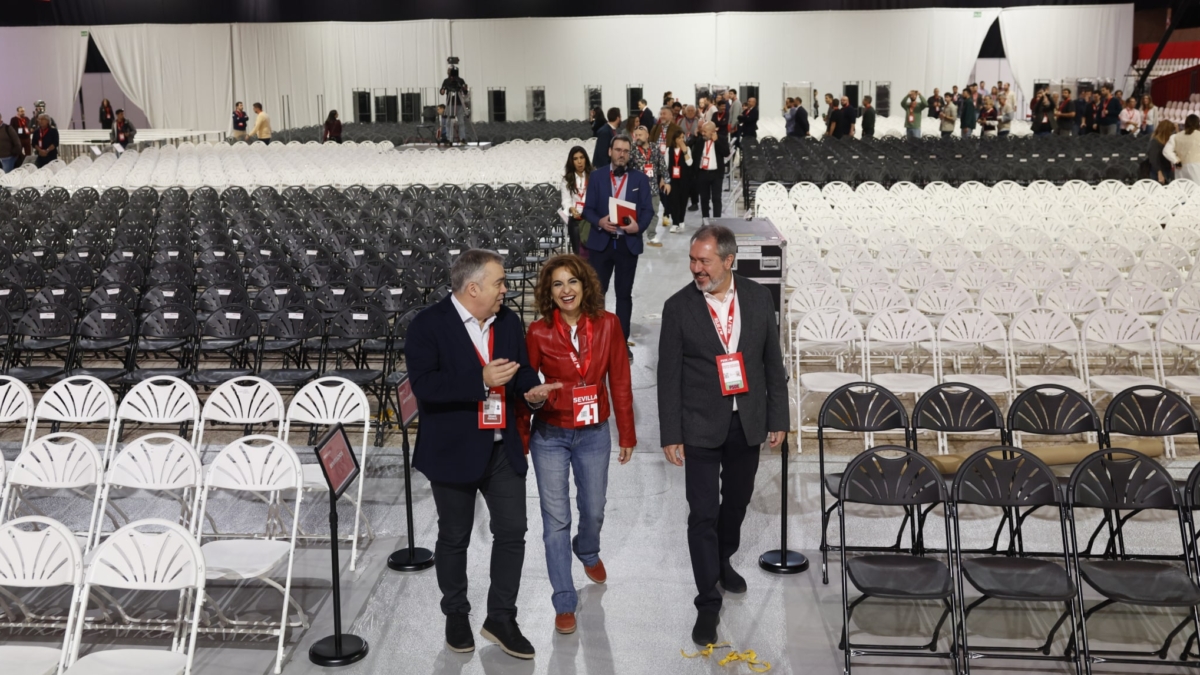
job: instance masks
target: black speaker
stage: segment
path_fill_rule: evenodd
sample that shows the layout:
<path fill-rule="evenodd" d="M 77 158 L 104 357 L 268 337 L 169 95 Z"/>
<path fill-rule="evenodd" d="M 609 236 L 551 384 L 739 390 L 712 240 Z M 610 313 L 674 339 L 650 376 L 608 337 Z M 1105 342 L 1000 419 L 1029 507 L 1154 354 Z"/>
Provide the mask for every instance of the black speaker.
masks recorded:
<path fill-rule="evenodd" d="M 506 121 L 506 94 L 505 90 L 500 89 L 488 90 L 489 114 L 488 118 L 489 122 L 502 122 Z"/>
<path fill-rule="evenodd" d="M 422 113 L 421 98 L 421 94 L 417 92 L 409 92 L 400 94 L 400 113 L 401 121 L 407 123 L 416 123 L 420 118 Z"/>
<path fill-rule="evenodd" d="M 372 113 L 371 96 L 369 91 L 353 91 L 353 121 L 360 123 L 372 123 Z"/>
<path fill-rule="evenodd" d="M 390 122 L 394 123 L 399 121 L 399 101 L 396 95 L 375 96 L 375 122 Z"/>
<path fill-rule="evenodd" d="M 437 121 L 437 111 L 436 106 L 429 105 L 423 107 L 421 118 L 423 123 L 428 124 L 435 124 Z"/>

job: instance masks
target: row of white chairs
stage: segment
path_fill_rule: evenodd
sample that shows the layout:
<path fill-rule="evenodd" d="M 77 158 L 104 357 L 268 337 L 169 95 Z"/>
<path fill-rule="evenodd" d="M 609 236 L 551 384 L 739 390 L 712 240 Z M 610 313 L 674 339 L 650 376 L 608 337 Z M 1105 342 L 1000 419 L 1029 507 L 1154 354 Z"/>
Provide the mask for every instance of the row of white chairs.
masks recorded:
<path fill-rule="evenodd" d="M 367 466 L 367 443 L 371 416 L 369 400 L 359 385 L 339 377 L 323 377 L 301 388 L 286 407 L 278 388 L 258 377 L 238 377 L 217 387 L 201 405 L 195 389 L 179 378 L 156 377 L 137 384 L 117 403 L 109 385 L 96 378 L 80 376 L 64 378 L 47 390 L 35 404 L 28 386 L 9 376 L 0 376 L 0 424 L 22 427 L 22 449 L 30 448 L 43 424 L 87 424 L 104 426 L 98 467 L 110 467 L 123 429 L 130 424 L 191 428 L 187 444 L 203 451 L 205 437 L 216 425 L 236 428 L 257 425 L 273 427 L 275 436 L 287 442 L 296 425 L 329 426 L 342 423 L 354 434 L 361 428 L 358 449 L 361 466 Z M 356 569 L 360 539 L 373 540 L 374 530 L 362 513 L 363 480 L 353 492 L 342 496 L 355 506 L 355 526 L 348 538 L 352 545 L 351 570 Z M 303 465 L 303 486 L 306 491 L 327 492 L 327 486 L 319 465 L 309 462 Z M 329 535 L 301 533 L 303 538 L 328 540 Z"/>
<path fill-rule="evenodd" d="M 309 187 L 394 184 L 459 185 L 516 183 L 526 185 L 558 182 L 569 147 L 582 144 L 589 152 L 595 141 L 572 139 L 529 144 L 503 144 L 486 150 L 476 147 L 448 150 L 393 149 L 389 144 L 309 144 L 296 142 L 271 144 L 184 144 L 128 151 L 119 156 L 108 152 L 93 160 L 89 155 L 80 156 L 68 164 L 58 160 L 39 170 L 28 166 L 0 178 L 0 187 L 41 189 L 121 186 L 130 189 L 179 185 L 192 189 L 205 185 L 221 188 L 232 184 L 252 188 L 260 185 Z"/>
<path fill-rule="evenodd" d="M 841 307 L 825 307 L 807 312 L 796 322 L 790 347 L 795 365 L 797 410 L 802 410 L 804 398 L 813 393 L 828 393 L 845 384 L 865 380 L 880 384 L 893 392 L 919 395 L 940 382 L 958 382 L 974 385 L 992 396 L 1011 397 L 1026 389 L 1043 384 L 1056 384 L 1085 394 L 1093 404 L 1127 388 L 1146 385 L 1165 386 L 1189 398 L 1200 396 L 1200 376 L 1196 369 L 1196 356 L 1200 354 L 1200 309 L 1173 309 L 1165 313 L 1154 327 L 1133 311 L 1114 307 L 1103 308 L 1086 315 L 1081 328 L 1067 312 L 1040 306 L 1020 312 L 1007 324 L 995 313 L 977 306 L 954 310 L 936 322 L 914 307 L 894 307 L 875 314 L 864 327 L 859 317 Z M 1169 373 L 1164 360 L 1169 356 L 1173 365 Z"/>
<path fill-rule="evenodd" d="M 0 527 L 0 587 L 72 586 L 73 592 L 66 621 L 31 611 L 28 601 L 8 593 L 0 597 L 4 628 L 62 629 L 65 635 L 63 648 L 0 645 L 0 661 L 18 665 L 18 673 L 187 673 L 191 670 L 197 633 L 268 636 L 277 638 L 274 673 L 281 673 L 287 629 L 308 626 L 308 618 L 291 593 L 304 478 L 299 457 L 285 441 L 268 435 L 246 436 L 225 446 L 207 467 L 201 464 L 200 456 L 187 440 L 164 432 L 143 436 L 124 448 L 104 473 L 98 449 L 88 439 L 75 433 L 57 432 L 36 439 L 22 453 L 4 482 L 4 513 L 15 501 L 14 494 L 34 489 L 93 493 L 92 526 L 84 533 L 41 515 L 7 520 Z M 100 524 L 110 510 L 117 511 L 111 500 L 115 488 L 169 495 L 181 513 L 174 519 L 147 519 L 131 522 L 100 538 Z M 230 616 L 228 597 L 217 603 L 205 593 L 206 582 L 232 582 L 235 595 L 249 582 L 260 582 L 281 592 L 281 615 L 278 622 Z M 261 532 L 231 535 L 218 531 L 209 498 L 218 491 L 257 498 L 268 511 Z M 101 650 L 79 658 L 84 632 L 132 630 L 172 633 L 172 651 Z M 92 585 L 114 589 L 181 592 L 179 612 L 164 618 L 136 617 L 116 596 Z M 289 527 L 278 510 L 289 496 L 296 507 Z M 92 602 L 102 610 L 94 619 L 88 610 Z M 201 623 L 202 610 L 207 608 L 210 617 Z M 24 529 L 32 524 L 42 526 L 37 532 Z M 159 534 L 144 532 L 150 526 Z"/>

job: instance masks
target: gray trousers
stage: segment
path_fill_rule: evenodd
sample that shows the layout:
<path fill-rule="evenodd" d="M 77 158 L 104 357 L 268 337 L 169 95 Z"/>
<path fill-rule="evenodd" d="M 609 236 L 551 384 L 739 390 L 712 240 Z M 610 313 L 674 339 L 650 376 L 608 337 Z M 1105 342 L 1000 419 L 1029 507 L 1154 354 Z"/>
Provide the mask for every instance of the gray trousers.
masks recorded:
<path fill-rule="evenodd" d="M 658 214 L 660 206 L 660 196 L 657 192 L 652 195 L 652 208 L 654 214 L 647 228 L 644 233 L 644 239 L 654 238 L 660 219 Z"/>

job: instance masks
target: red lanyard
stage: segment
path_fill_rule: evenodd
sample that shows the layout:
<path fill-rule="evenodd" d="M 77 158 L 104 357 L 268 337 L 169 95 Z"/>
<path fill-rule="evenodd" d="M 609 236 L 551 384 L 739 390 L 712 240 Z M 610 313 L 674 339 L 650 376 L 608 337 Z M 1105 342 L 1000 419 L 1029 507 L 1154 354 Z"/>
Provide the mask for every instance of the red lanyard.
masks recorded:
<path fill-rule="evenodd" d="M 624 188 L 626 181 L 628 178 L 628 174 L 622 176 L 619 184 L 610 170 L 610 179 L 612 186 L 612 196 L 618 198 Z"/>
<path fill-rule="evenodd" d="M 649 161 L 651 154 L 651 150 L 648 148 L 640 148 L 639 146 L 638 151 L 642 156 L 644 161 Z"/>
<path fill-rule="evenodd" d="M 587 179 L 586 176 L 583 183 L 580 189 L 576 193 L 580 200 L 583 200 L 585 197 L 587 186 Z"/>
<path fill-rule="evenodd" d="M 727 328 L 723 328 L 715 310 L 711 304 L 706 301 L 706 304 L 719 336 L 728 351 L 729 345 L 732 338 L 736 308 L 736 294 L 731 301 L 727 321 Z M 733 293 L 732 286 L 728 292 Z"/>
<path fill-rule="evenodd" d="M 571 341 L 569 329 L 561 317 L 561 313 L 556 307 L 555 312 L 555 323 L 558 330 L 570 348 L 568 354 L 575 368 L 582 379 L 590 366 L 592 356 L 588 338 L 590 334 L 587 317 L 582 315 L 577 324 L 577 335 L 579 343 L 578 356 L 574 346 Z M 581 365 L 580 360 L 581 356 L 583 360 Z"/>
<path fill-rule="evenodd" d="M 708 140 L 705 144 L 704 156 L 709 156 L 714 141 Z"/>
<path fill-rule="evenodd" d="M 488 356 L 494 358 L 494 332 L 489 326 L 488 331 Z M 476 345 L 475 350 L 482 365 L 486 367 L 488 363 Z M 474 345 L 474 341 L 472 341 L 473 347 Z"/>

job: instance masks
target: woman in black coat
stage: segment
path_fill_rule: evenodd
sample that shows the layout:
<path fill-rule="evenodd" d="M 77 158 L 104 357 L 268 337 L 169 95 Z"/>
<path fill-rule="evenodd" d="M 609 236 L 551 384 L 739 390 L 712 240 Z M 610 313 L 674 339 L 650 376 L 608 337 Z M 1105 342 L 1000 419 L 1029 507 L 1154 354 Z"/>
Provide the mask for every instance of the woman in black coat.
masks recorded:
<path fill-rule="evenodd" d="M 107 130 L 111 130 L 115 119 L 115 115 L 109 100 L 105 97 L 100 104 L 99 118 L 103 129 Z"/>
<path fill-rule="evenodd" d="M 1175 124 L 1169 120 L 1162 120 L 1157 125 L 1150 141 L 1150 148 L 1147 154 L 1147 160 L 1150 166 L 1150 179 L 1165 185 L 1173 180 L 1173 167 L 1171 163 L 1163 154 L 1163 150 L 1166 144 L 1177 130 Z"/>

